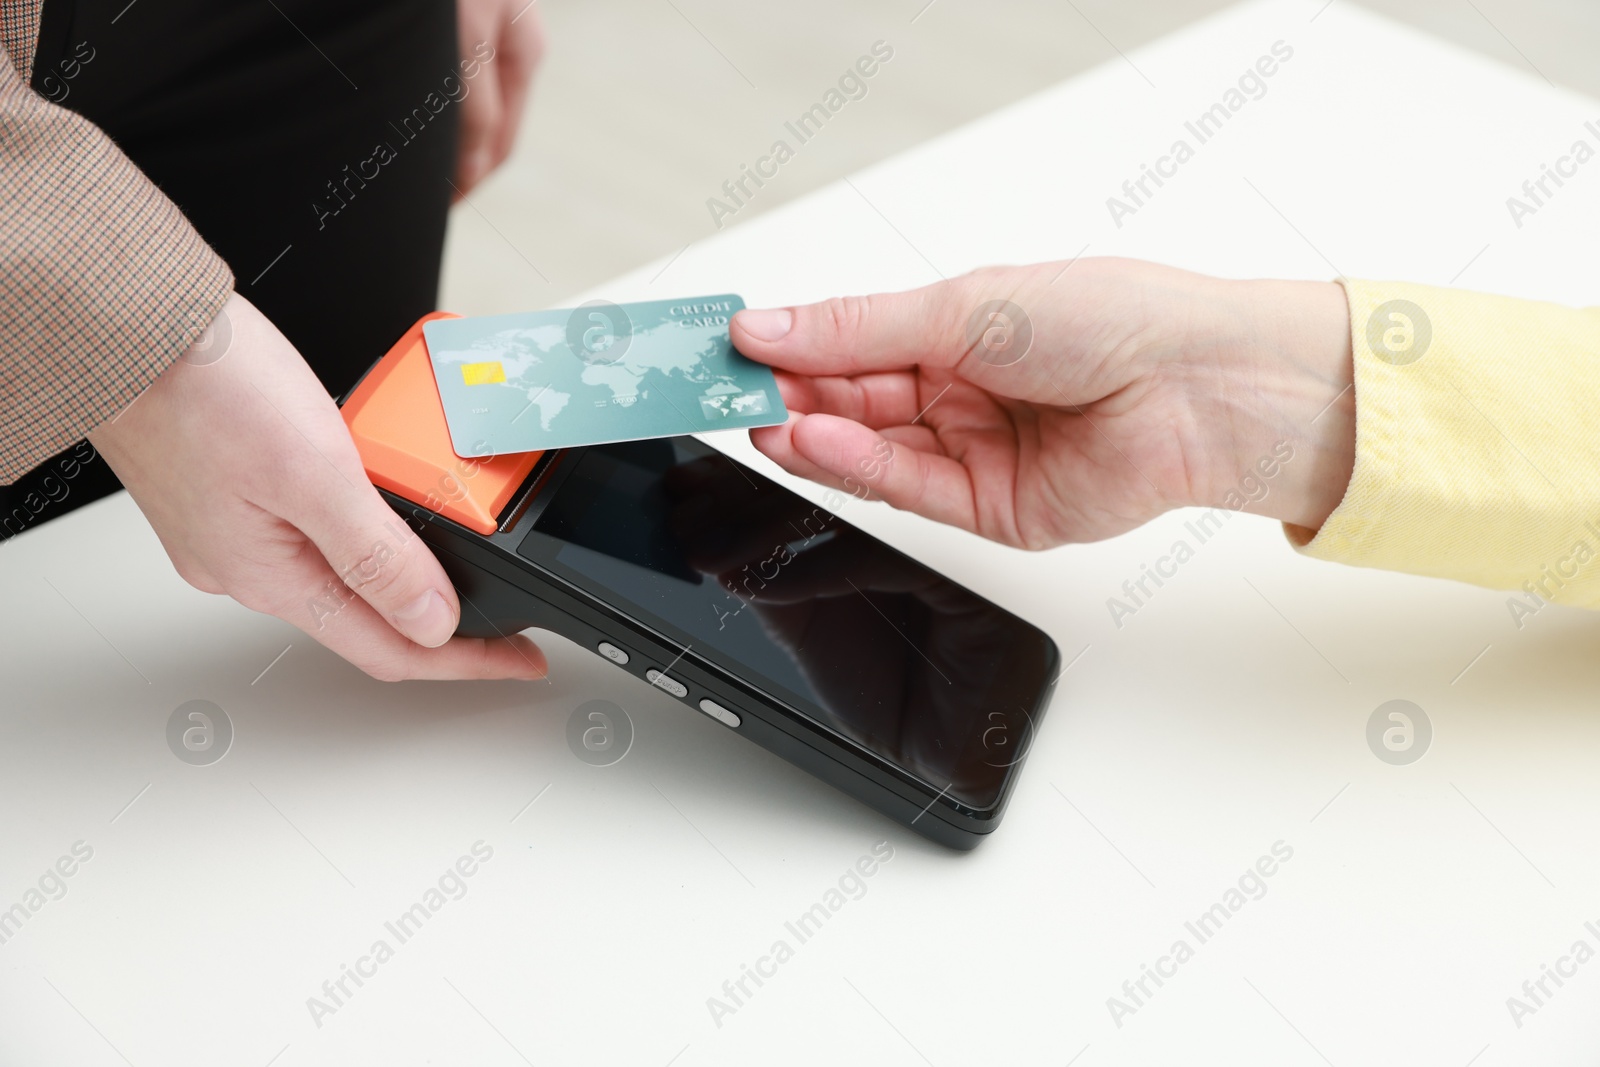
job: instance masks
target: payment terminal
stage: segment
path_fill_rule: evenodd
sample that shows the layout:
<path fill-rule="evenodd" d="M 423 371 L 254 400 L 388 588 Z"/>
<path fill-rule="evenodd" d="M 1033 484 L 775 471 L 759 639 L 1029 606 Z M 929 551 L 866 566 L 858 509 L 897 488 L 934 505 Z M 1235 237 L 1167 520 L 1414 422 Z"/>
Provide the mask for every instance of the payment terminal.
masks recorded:
<path fill-rule="evenodd" d="M 717 724 L 783 757 L 917 832 L 953 848 L 970 849 L 997 827 L 1049 701 L 1059 669 L 1058 647 L 1042 631 L 695 438 L 680 437 L 472 459 L 454 453 L 419 321 L 345 396 L 342 411 L 373 483 L 440 560 L 461 597 L 460 635 L 495 638 L 533 627 L 560 634 Z"/>

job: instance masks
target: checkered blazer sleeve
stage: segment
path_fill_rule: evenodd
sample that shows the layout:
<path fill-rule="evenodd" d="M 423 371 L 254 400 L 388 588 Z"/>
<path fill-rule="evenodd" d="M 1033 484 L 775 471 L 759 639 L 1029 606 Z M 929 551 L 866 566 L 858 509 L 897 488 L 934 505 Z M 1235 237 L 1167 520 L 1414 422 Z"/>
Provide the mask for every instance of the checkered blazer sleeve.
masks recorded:
<path fill-rule="evenodd" d="M 77 114 L 53 104 L 28 87 L 42 0 L 0 0 L 0 221 L 0 484 L 7 484 L 122 410 L 202 334 L 233 290 L 233 274 L 176 207 L 98 128 Z"/>

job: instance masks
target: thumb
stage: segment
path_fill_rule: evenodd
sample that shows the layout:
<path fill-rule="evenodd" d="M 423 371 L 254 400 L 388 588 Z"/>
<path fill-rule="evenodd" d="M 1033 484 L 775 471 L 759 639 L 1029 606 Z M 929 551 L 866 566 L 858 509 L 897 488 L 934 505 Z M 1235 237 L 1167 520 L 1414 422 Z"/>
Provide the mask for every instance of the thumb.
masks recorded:
<path fill-rule="evenodd" d="M 460 138 L 457 150 L 456 183 L 455 196 L 457 200 L 464 199 L 495 166 L 494 150 L 496 137 L 502 122 L 503 103 L 498 72 L 492 64 L 486 63 L 481 67 L 477 82 L 462 100 Z"/>
<path fill-rule="evenodd" d="M 748 357 L 771 366 L 806 375 L 850 375 L 863 372 L 902 369 L 913 366 L 953 368 L 971 347 L 966 328 L 971 309 L 963 278 L 904 292 L 835 298 L 819 303 L 789 308 L 745 310 L 734 315 L 729 332 L 735 347 Z"/>
<path fill-rule="evenodd" d="M 297 524 L 323 555 L 338 577 L 407 639 L 428 648 L 438 647 L 450 639 L 459 621 L 460 606 L 450 580 L 423 541 L 397 515 L 362 476 L 356 483 L 344 482 L 341 490 L 317 495 L 319 503 L 311 514 L 301 517 Z"/>
<path fill-rule="evenodd" d="M 497 75 L 501 92 L 503 112 L 495 138 L 494 155 L 497 161 L 506 159 L 510 154 L 520 129 L 528 97 L 529 87 L 544 48 L 544 38 L 537 11 L 524 9 L 524 14 L 517 15 L 503 28 L 496 57 L 502 65 Z M 525 25 L 519 28 L 513 24 L 526 15 Z"/>

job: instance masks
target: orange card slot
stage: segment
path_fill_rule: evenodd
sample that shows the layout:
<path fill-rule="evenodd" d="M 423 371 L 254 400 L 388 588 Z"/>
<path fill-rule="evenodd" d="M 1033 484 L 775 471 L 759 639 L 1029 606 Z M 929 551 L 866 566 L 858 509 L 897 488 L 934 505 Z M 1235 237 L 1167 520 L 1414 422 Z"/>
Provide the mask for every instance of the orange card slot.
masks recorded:
<path fill-rule="evenodd" d="M 419 320 L 368 373 L 343 405 L 343 414 L 373 484 L 487 536 L 496 530 L 496 519 L 541 458 L 543 452 L 516 453 L 482 458 L 461 458 L 454 452 L 423 334 L 423 323 L 456 315 L 438 311 Z"/>

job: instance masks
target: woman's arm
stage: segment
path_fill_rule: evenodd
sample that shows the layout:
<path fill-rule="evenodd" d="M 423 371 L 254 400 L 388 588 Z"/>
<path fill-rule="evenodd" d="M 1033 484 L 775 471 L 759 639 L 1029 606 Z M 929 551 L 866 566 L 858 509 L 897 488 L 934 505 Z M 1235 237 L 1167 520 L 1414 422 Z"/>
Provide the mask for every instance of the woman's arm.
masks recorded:
<path fill-rule="evenodd" d="M 791 420 L 751 436 L 761 450 L 793 473 L 847 488 L 864 487 L 891 503 L 1029 549 L 1109 537 L 1182 505 L 1245 510 L 1281 519 L 1300 550 L 1318 558 L 1444 577 L 1600 608 L 1600 312 L 1412 285 L 1219 280 L 1141 261 L 1094 259 L 1014 268 L 990 268 L 913 292 L 838 299 L 801 307 L 742 312 L 732 326 L 739 350 L 777 368 Z"/>

